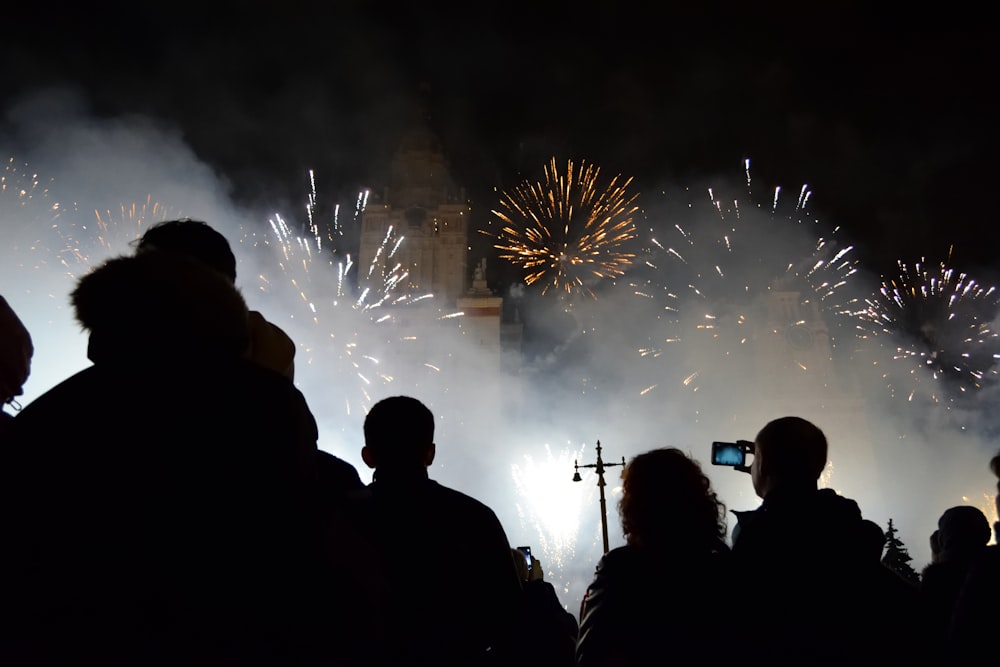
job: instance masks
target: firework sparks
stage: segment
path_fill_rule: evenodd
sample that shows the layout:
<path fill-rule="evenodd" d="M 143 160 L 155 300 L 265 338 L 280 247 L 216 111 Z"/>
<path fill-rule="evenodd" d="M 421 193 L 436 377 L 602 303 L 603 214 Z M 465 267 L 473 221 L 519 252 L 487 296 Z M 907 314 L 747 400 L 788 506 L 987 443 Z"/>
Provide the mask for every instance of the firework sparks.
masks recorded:
<path fill-rule="evenodd" d="M 67 289 L 67 282 L 60 269 L 56 275 L 44 270 L 57 265 L 60 241 L 57 231 L 64 220 L 76 212 L 76 206 L 57 202 L 52 193 L 53 181 L 44 179 L 26 164 L 10 157 L 0 170 L 0 214 L 4 227 L 4 245 L 9 255 L 0 268 L 0 274 L 10 297 L 14 292 L 13 286 L 23 287 L 24 293 L 47 293 L 51 299 Z"/>
<path fill-rule="evenodd" d="M 317 250 L 323 250 L 325 245 L 329 244 L 335 251 L 338 249 L 337 245 L 343 241 L 345 235 L 341 215 L 341 207 L 339 203 L 334 204 L 332 218 L 328 225 L 323 225 L 317 220 L 318 200 L 314 170 L 308 170 L 309 190 L 306 203 L 307 231 L 311 237 Z M 370 190 L 365 189 L 358 192 L 353 214 L 353 221 L 356 225 L 367 206 Z"/>
<path fill-rule="evenodd" d="M 61 262 L 75 275 L 73 266 L 81 266 L 85 270 L 113 256 L 130 253 L 135 243 L 149 227 L 156 223 L 169 219 L 173 214 L 171 208 L 153 200 L 152 195 L 147 195 L 145 201 L 122 203 L 116 210 L 94 211 L 95 219 L 93 223 L 73 222 L 65 226 L 60 225 L 57 231 L 63 240 L 63 250 L 59 253 Z"/>
<path fill-rule="evenodd" d="M 261 292 L 273 296 L 288 309 L 286 326 L 291 329 L 300 351 L 298 367 L 305 367 L 296 377 L 323 376 L 312 379 L 322 388 L 312 393 L 351 414 L 366 411 L 382 387 L 399 382 L 399 373 L 414 354 L 405 355 L 393 348 L 404 345 L 411 349 L 418 337 L 397 319 L 398 314 L 432 298 L 432 294 L 409 294 L 397 289 L 407 275 L 393 258 L 405 239 L 390 228 L 366 272 L 361 276 L 350 255 L 342 255 L 326 247 L 323 227 L 316 219 L 316 194 L 313 187 L 308 196 L 307 219 L 301 234 L 295 231 L 295 225 L 279 214 L 272 215 L 265 230 L 260 232 L 244 229 L 243 245 L 250 249 L 253 259 L 262 261 L 258 276 L 258 287 Z M 416 365 L 428 372 L 440 373 L 440 365 L 425 361 Z M 368 193 L 359 193 L 356 217 L 363 212 Z M 440 319 L 459 317 L 453 313 Z M 334 209 L 335 220 L 339 213 L 339 206 Z"/>
<path fill-rule="evenodd" d="M 27 208 L 34 202 L 43 201 L 42 206 L 52 211 L 53 215 L 57 213 L 60 207 L 57 203 L 49 203 L 47 199 L 49 195 L 49 183 L 43 183 L 38 174 L 29 169 L 27 164 L 17 161 L 14 157 L 10 157 L 4 165 L 3 169 L 0 173 L 0 194 L 3 198 L 4 208 L 12 207 Z"/>
<path fill-rule="evenodd" d="M 834 348 L 840 328 L 851 322 L 859 300 L 844 289 L 857 271 L 852 245 L 841 243 L 836 235 L 840 228 L 826 228 L 806 209 L 812 193 L 805 184 L 787 205 L 777 186 L 765 201 L 756 201 L 752 193 L 749 160 L 746 164 L 745 200 L 722 197 L 714 186 L 707 188 L 707 197 L 698 199 L 668 197 L 662 211 L 647 215 L 650 225 L 646 246 L 623 285 L 635 296 L 651 304 L 652 322 L 635 346 L 644 359 L 668 358 L 680 385 L 695 393 L 710 376 L 700 370 L 714 359 L 732 360 L 739 350 L 761 344 L 769 337 L 782 338 L 794 351 L 787 367 L 804 373 L 814 366 L 811 349 L 818 334 Z M 643 383 L 642 395 L 650 393 L 648 384 Z"/>
<path fill-rule="evenodd" d="M 27 404 L 43 391 L 64 379 L 68 373 L 86 367 L 86 338 L 74 318 L 66 296 L 72 288 L 72 281 L 61 261 L 62 243 L 58 230 L 77 216 L 76 204 L 57 201 L 54 179 L 45 179 L 23 162 L 11 158 L 0 166 L 0 218 L 3 228 L 3 247 L 5 255 L 0 265 L 0 282 L 5 297 L 31 333 L 36 353 L 32 360 L 31 374 L 20 403 Z"/>
<path fill-rule="evenodd" d="M 884 279 L 877 294 L 866 300 L 866 306 L 859 314 L 859 338 L 889 351 L 894 364 L 882 364 L 882 376 L 891 395 L 912 401 L 919 396 L 935 404 L 952 405 L 957 399 L 975 392 L 998 377 L 997 363 L 1000 358 L 1000 337 L 991 325 L 1000 312 L 1000 294 L 995 287 L 982 285 L 966 273 L 958 272 L 944 261 L 931 268 L 922 260 L 911 266 L 899 260 L 899 276 Z"/>
<path fill-rule="evenodd" d="M 544 170 L 544 182 L 526 181 L 501 197 L 500 210 L 491 211 L 503 223 L 494 247 L 502 251 L 501 257 L 524 269 L 526 284 L 541 283 L 543 295 L 552 288 L 571 294 L 595 295 L 590 286 L 594 280 L 622 276 L 635 255 L 624 251 L 623 246 L 636 235 L 632 217 L 637 208 L 634 203 L 638 195 L 630 195 L 627 190 L 632 180 L 615 176 L 603 190 L 599 184 L 600 169 L 592 164 L 567 162 L 565 172 L 560 172 L 554 156 Z"/>
<path fill-rule="evenodd" d="M 338 378 L 351 377 L 356 379 L 357 394 L 343 391 L 343 405 L 348 415 L 371 402 L 370 389 L 374 383 L 382 385 L 393 382 L 393 374 L 383 367 L 380 354 L 365 346 L 364 342 L 374 339 L 366 334 L 375 321 L 366 311 L 368 290 L 357 299 L 349 296 L 346 285 L 354 265 L 349 255 L 342 259 L 322 250 L 322 242 L 311 232 L 306 236 L 296 235 L 283 217 L 276 214 L 269 219 L 269 232 L 258 236 L 255 232 L 245 234 L 243 243 L 259 251 L 268 248 L 277 249 L 277 275 L 262 269 L 258 276 L 260 291 L 273 296 L 288 296 L 278 300 L 290 307 L 289 318 L 294 326 L 299 322 L 307 322 L 308 326 L 298 325 L 294 336 L 307 366 L 322 366 L 325 372 Z"/>
<path fill-rule="evenodd" d="M 271 233 L 259 244 L 265 247 L 275 244 L 281 253 L 277 265 L 280 272 L 276 278 L 263 271 L 259 275 L 259 287 L 262 292 L 273 295 L 286 291 L 291 293 L 284 303 L 298 305 L 289 315 L 293 325 L 296 321 L 307 322 L 312 326 L 298 326 L 294 335 L 306 367 L 322 367 L 324 374 L 328 374 L 325 396 L 342 395 L 335 403 L 342 403 L 347 414 L 371 403 L 370 389 L 375 382 L 379 386 L 393 382 L 392 373 L 383 367 L 380 354 L 364 344 L 372 339 L 366 335 L 373 320 L 354 307 L 353 299 L 346 299 L 344 283 L 353 265 L 350 256 L 334 265 L 334 255 L 323 253 L 314 237 L 295 236 L 281 216 L 276 215 L 270 219 Z M 331 391 L 342 378 L 354 377 L 356 391 Z"/>
<path fill-rule="evenodd" d="M 568 483 L 565 487 L 553 484 L 552 480 L 569 479 L 568 473 L 572 468 L 574 460 L 580 459 L 582 447 L 574 451 L 566 449 L 555 455 L 549 445 L 545 445 L 545 454 L 540 460 L 531 455 L 525 455 L 523 464 L 514 464 L 511 468 L 512 479 L 517 490 L 517 509 L 523 522 L 530 523 L 540 547 L 539 558 L 545 567 L 563 571 L 567 569 L 575 555 L 576 540 L 581 528 L 581 516 L 586 500 L 587 490 Z"/>
<path fill-rule="evenodd" d="M 26 261 L 39 253 L 27 254 L 20 251 L 31 251 L 48 247 L 47 237 L 51 229 L 68 209 L 51 197 L 52 180 L 45 181 L 25 164 L 11 157 L 3 165 L 0 175 L 0 213 L 4 221 L 5 243 L 15 256 Z M 74 207 L 68 207 L 71 212 Z"/>

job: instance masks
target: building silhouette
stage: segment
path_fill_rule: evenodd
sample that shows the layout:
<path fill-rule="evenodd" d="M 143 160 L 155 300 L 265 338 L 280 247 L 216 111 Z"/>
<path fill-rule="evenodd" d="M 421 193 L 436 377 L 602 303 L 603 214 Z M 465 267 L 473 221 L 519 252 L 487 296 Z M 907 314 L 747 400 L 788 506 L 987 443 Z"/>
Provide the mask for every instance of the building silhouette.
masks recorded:
<path fill-rule="evenodd" d="M 372 189 L 368 203 L 360 218 L 359 266 L 373 268 L 370 279 L 392 282 L 389 292 L 417 297 L 430 294 L 434 297 L 395 314 L 393 326 L 402 330 L 419 328 L 418 323 L 434 322 L 443 313 L 462 313 L 457 325 L 462 336 L 475 352 L 476 362 L 490 371 L 513 370 L 519 366 L 522 325 L 517 317 L 513 322 L 505 321 L 504 297 L 496 294 L 486 280 L 486 257 L 470 257 L 471 206 L 464 187 L 455 180 L 441 140 L 433 129 L 425 98 L 419 111 L 404 132 L 391 159 L 386 184 Z"/>
<path fill-rule="evenodd" d="M 458 187 L 453 179 L 439 138 L 430 127 L 428 114 L 423 110 L 404 135 L 391 161 L 389 181 L 381 191 L 375 189 L 361 218 L 360 265 L 366 267 L 374 265 L 382 275 L 404 276 L 393 289 L 433 294 L 436 303 L 453 308 L 457 299 L 465 295 L 469 283 L 468 240 L 471 210 L 463 188 Z"/>

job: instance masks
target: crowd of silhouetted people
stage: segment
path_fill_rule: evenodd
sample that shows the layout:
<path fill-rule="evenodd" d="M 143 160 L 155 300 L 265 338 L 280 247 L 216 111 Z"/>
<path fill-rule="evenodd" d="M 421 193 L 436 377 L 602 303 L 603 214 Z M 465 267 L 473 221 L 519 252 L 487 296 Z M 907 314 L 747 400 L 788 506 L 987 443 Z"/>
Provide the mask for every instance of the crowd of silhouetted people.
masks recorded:
<path fill-rule="evenodd" d="M 854 501 L 819 485 L 829 446 L 820 427 L 794 415 L 766 421 L 752 444 L 749 471 L 761 506 L 737 515 L 730 538 L 726 509 L 696 459 L 674 447 L 650 448 L 624 466 L 618 512 L 626 543 L 601 557 L 579 610 L 567 611 L 536 557 L 513 548 L 496 513 L 482 501 L 432 480 L 427 471 L 438 455 L 433 414 L 418 398 L 388 395 L 375 403 L 364 418 L 361 458 L 374 472 L 368 485 L 353 465 L 321 449 L 318 428 L 305 396 L 293 385 L 295 344 L 286 333 L 248 306 L 236 285 L 236 260 L 225 237 L 205 222 L 184 219 L 152 225 L 128 255 L 111 258 L 79 279 L 69 296 L 77 322 L 87 332 L 89 365 L 23 406 L 17 404 L 34 354 L 30 332 L 0 296 L 0 400 L 16 409 L 0 419 L 0 664 L 19 665 L 492 667 L 687 665 L 980 665 L 999 658 L 1000 547 L 989 544 L 997 526 L 971 505 L 946 508 L 930 541 L 933 560 L 914 583 L 883 564 L 884 534 Z M 989 463 L 1000 481 L 1000 453 Z"/>

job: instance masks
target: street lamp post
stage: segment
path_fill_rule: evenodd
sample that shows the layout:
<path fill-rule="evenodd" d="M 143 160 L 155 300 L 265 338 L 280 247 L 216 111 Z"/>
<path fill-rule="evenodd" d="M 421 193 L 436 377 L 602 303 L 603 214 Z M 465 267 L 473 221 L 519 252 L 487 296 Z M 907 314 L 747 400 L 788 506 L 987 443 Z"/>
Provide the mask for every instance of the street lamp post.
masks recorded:
<path fill-rule="evenodd" d="M 573 461 L 575 470 L 573 478 L 572 478 L 575 483 L 583 480 L 579 472 L 579 468 L 594 468 L 598 478 L 601 518 L 603 545 L 604 554 L 608 554 L 609 546 L 605 490 L 606 483 L 604 477 L 605 468 L 618 466 L 625 467 L 625 460 L 623 456 L 620 463 L 606 463 L 602 460 L 601 453 L 602 449 L 599 439 L 596 444 L 596 451 L 597 455 L 596 462 L 592 464 L 579 464 L 577 460 Z"/>

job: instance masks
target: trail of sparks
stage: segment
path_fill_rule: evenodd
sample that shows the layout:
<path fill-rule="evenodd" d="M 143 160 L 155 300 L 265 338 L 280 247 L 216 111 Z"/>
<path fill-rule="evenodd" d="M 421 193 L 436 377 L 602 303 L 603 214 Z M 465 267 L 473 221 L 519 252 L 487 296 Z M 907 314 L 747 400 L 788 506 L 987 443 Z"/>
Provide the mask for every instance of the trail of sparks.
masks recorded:
<path fill-rule="evenodd" d="M 853 245 L 842 243 L 836 236 L 840 228 L 823 226 L 806 210 L 812 194 L 807 184 L 800 188 L 793 204 L 782 206 L 781 187 L 775 187 L 767 203 L 755 202 L 751 189 L 750 161 L 744 161 L 746 200 L 724 198 L 715 187 L 707 187 L 707 199 L 684 202 L 669 195 L 660 211 L 646 212 L 650 225 L 645 249 L 623 283 L 633 296 L 649 302 L 652 321 L 635 347 L 643 359 L 658 359 L 670 349 L 669 361 L 683 387 L 694 393 L 714 375 L 703 373 L 706 365 L 734 358 L 738 351 L 773 335 L 787 339 L 796 353 L 789 366 L 804 372 L 811 366 L 805 349 L 813 345 L 817 333 L 835 347 L 840 329 L 852 322 L 860 300 L 849 288 L 851 277 L 857 275 L 857 261 L 852 257 Z M 640 395 L 650 394 L 649 384 L 643 383 Z"/>
<path fill-rule="evenodd" d="M 0 218 L 3 222 L 3 241 L 7 255 L 2 267 L 5 276 L 4 287 L 10 297 L 15 285 L 27 292 L 38 286 L 39 272 L 58 260 L 61 241 L 57 232 L 64 220 L 72 217 L 76 210 L 76 205 L 59 202 L 54 195 L 52 179 L 44 179 L 26 163 L 11 157 L 0 167 Z M 29 280 L 23 275 L 22 271 L 31 271 L 33 275 Z M 55 293 L 60 293 L 65 286 L 61 282 Z M 44 282 L 48 282 L 53 276 L 47 275 Z M 7 276 L 8 271 L 14 272 Z"/>
<path fill-rule="evenodd" d="M 273 297 L 288 310 L 289 327 L 301 353 L 295 366 L 306 366 L 306 375 L 321 374 L 315 381 L 322 384 L 324 400 L 341 405 L 348 415 L 367 409 L 384 388 L 398 380 L 398 370 L 387 368 L 402 356 L 391 351 L 393 347 L 401 343 L 412 344 L 418 337 L 404 326 L 394 324 L 402 309 L 433 298 L 431 294 L 411 294 L 399 289 L 407 275 L 399 263 L 392 260 L 405 240 L 390 227 L 364 274 L 360 276 L 351 255 L 339 253 L 325 244 L 328 229 L 337 230 L 340 206 L 333 208 L 334 224 L 330 229 L 319 220 L 313 175 L 310 171 L 310 190 L 307 198 L 306 221 L 300 230 L 281 214 L 271 215 L 264 233 L 245 229 L 243 243 L 263 265 L 258 276 L 258 290 Z M 362 215 L 367 201 L 367 190 L 358 194 L 355 220 Z M 420 367 L 439 373 L 439 365 L 423 362 Z M 448 318 L 460 317 L 460 313 L 451 313 Z"/>
<path fill-rule="evenodd" d="M 96 264 L 118 255 L 128 254 L 134 250 L 134 244 L 151 225 L 171 218 L 173 213 L 170 207 L 153 200 L 150 193 L 143 202 L 122 203 L 117 210 L 94 211 L 95 220 L 91 223 L 75 222 L 58 228 L 63 241 L 63 250 L 60 254 L 61 260 L 73 276 L 77 273 L 75 266 L 87 270 Z"/>
<path fill-rule="evenodd" d="M 48 197 L 50 181 L 47 185 L 43 182 L 37 173 L 29 169 L 27 164 L 10 157 L 4 164 L 3 169 L 0 173 L 0 195 L 6 209 L 11 204 L 16 207 L 25 208 L 29 206 L 34 202 L 44 200 Z M 47 201 L 43 201 L 42 206 L 54 212 L 58 211 L 60 207 L 58 203 L 51 204 Z"/>
<path fill-rule="evenodd" d="M 892 362 L 882 364 L 882 375 L 891 396 L 950 406 L 954 401 L 980 389 L 997 378 L 1000 358 L 1000 337 L 991 325 L 1000 312 L 1000 295 L 995 286 L 982 285 L 966 273 L 957 271 L 945 262 L 930 266 L 922 260 L 911 266 L 898 260 L 899 276 L 884 278 L 878 292 L 865 301 L 865 307 L 858 314 L 858 335 L 862 341 L 888 352 Z"/>
<path fill-rule="evenodd" d="M 502 251 L 501 257 L 522 268 L 526 284 L 541 283 L 543 295 L 552 288 L 571 294 L 585 294 L 594 298 L 592 283 L 596 280 L 621 276 L 632 262 L 635 254 L 625 251 L 623 246 L 636 235 L 632 216 L 638 208 L 635 204 L 637 195 L 627 193 L 632 180 L 615 176 L 603 190 L 599 184 L 600 168 L 584 161 L 576 165 L 571 159 L 561 173 L 554 156 L 544 170 L 544 181 L 526 181 L 501 197 L 500 210 L 491 211 L 502 224 L 494 247 Z"/>
<path fill-rule="evenodd" d="M 581 457 L 582 447 L 573 452 L 565 448 L 556 455 L 546 443 L 543 456 L 539 458 L 525 454 L 523 463 L 511 465 L 511 475 L 516 490 L 517 508 L 522 521 L 530 525 L 535 555 L 546 569 L 546 577 L 549 581 L 553 572 L 566 571 L 575 556 L 576 541 L 580 531 L 582 511 L 591 486 L 571 485 L 569 474 L 575 460 Z M 553 485 L 553 480 L 567 479 L 567 486 Z"/>

